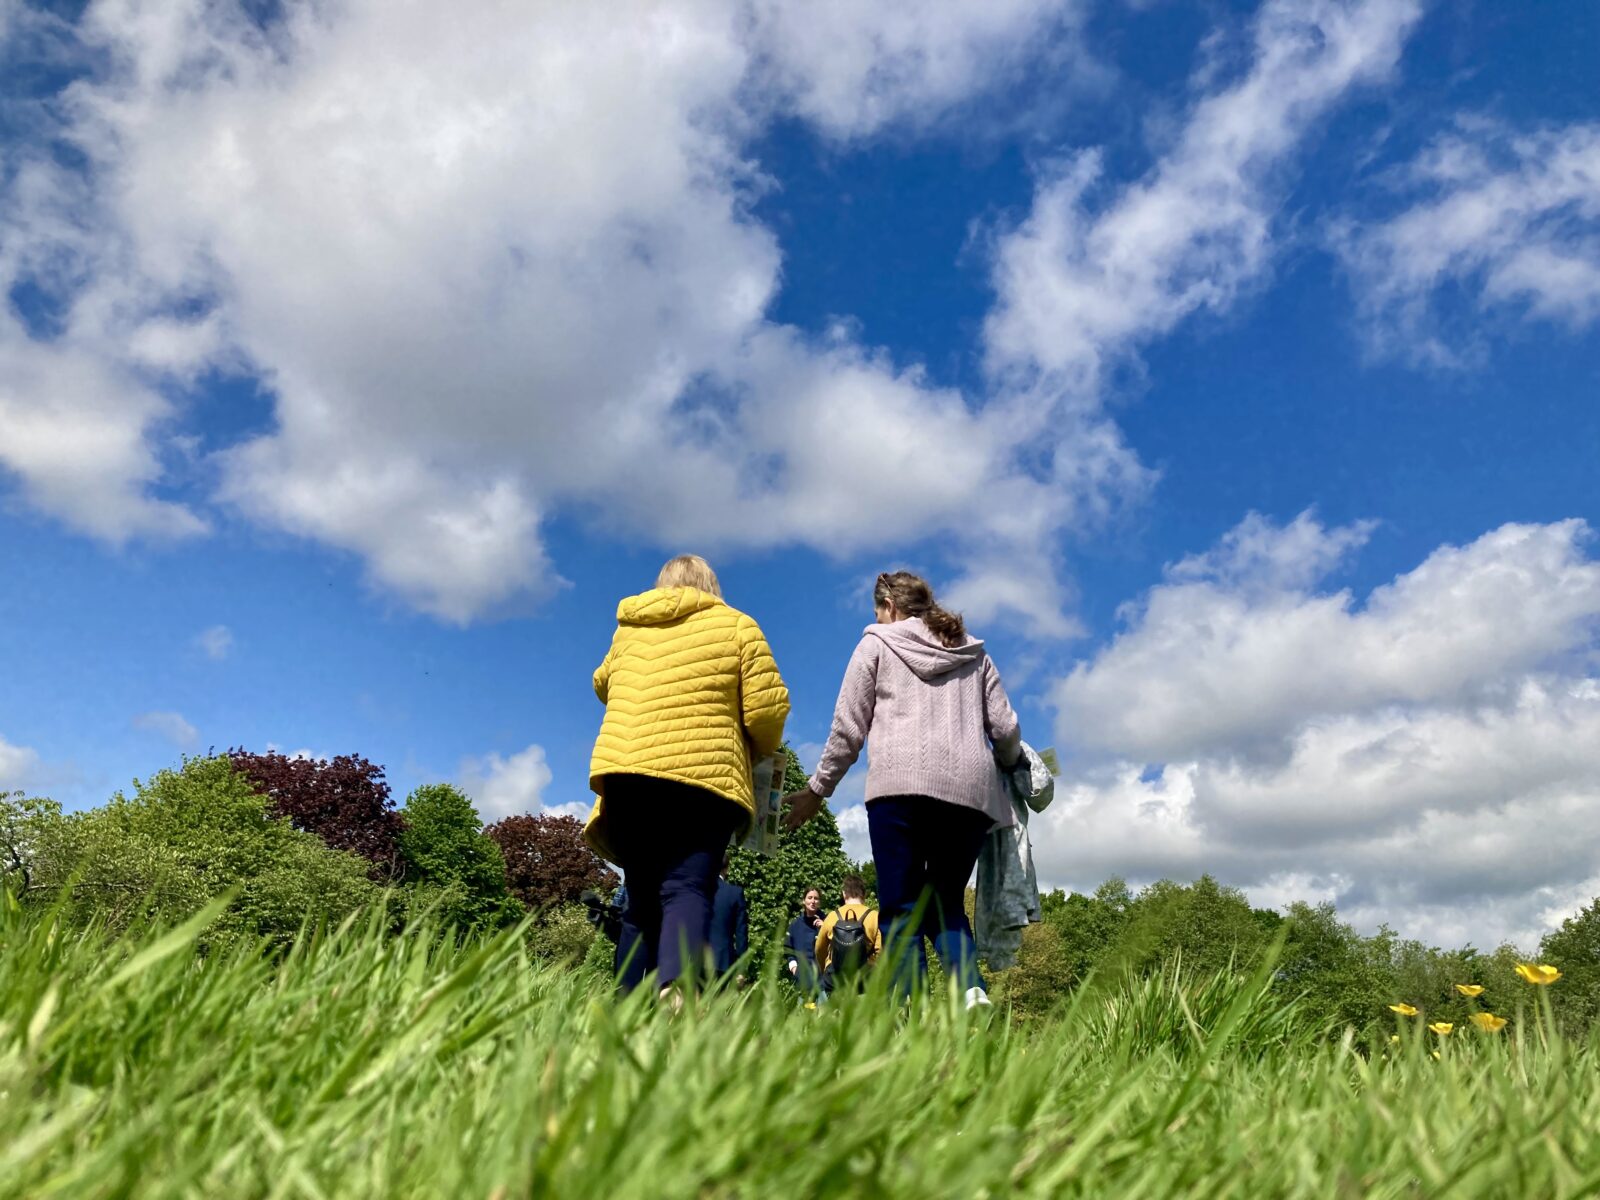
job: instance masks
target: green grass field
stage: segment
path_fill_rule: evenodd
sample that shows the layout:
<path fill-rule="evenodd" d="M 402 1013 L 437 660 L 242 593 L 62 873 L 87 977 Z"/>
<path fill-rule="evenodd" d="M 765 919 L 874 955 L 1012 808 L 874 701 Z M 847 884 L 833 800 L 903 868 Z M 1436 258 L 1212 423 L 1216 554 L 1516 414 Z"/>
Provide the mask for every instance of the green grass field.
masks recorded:
<path fill-rule="evenodd" d="M 1460 1028 L 1444 1039 L 1408 1020 L 1405 1041 L 1373 1060 L 1335 1038 L 1319 1037 L 1303 1012 L 1261 999 L 1260 979 L 1186 984 L 1164 977 L 1085 987 L 1056 1018 L 1016 1027 L 1000 1013 L 972 1018 L 940 1000 L 898 1011 L 878 995 L 805 1012 L 777 987 L 705 999 L 674 1016 L 643 1000 L 614 1004 L 590 975 L 530 964 L 514 931 L 459 950 L 415 931 L 398 939 L 360 926 L 305 940 L 276 964 L 242 952 L 203 962 L 192 951 L 197 922 L 171 933 L 109 943 L 12 910 L 0 926 L 0 1184 L 7 1197 L 464 1197 L 1125 1196 L 1578 1197 L 1600 1190 L 1600 1082 L 1594 1048 L 1544 1038 L 1537 1000 L 1499 1036 Z"/>

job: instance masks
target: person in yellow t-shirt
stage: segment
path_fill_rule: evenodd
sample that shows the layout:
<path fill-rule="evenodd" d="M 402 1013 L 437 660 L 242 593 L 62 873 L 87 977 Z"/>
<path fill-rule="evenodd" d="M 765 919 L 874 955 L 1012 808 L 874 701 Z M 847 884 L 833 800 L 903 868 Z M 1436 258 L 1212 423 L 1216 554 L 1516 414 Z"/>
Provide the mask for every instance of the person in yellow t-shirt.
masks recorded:
<path fill-rule="evenodd" d="M 822 977 L 824 994 L 830 994 L 842 983 L 858 991 L 864 982 L 865 973 L 882 949 L 882 938 L 877 911 L 867 906 L 865 882 L 856 873 L 845 876 L 841 886 L 842 904 L 826 917 L 818 933 L 816 943 L 816 960 Z"/>

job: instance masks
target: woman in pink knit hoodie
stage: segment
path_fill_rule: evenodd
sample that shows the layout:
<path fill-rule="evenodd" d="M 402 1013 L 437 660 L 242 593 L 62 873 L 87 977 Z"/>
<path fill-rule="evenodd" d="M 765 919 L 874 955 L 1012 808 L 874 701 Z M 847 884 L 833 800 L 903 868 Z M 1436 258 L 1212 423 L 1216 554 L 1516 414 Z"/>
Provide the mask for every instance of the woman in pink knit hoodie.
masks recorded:
<path fill-rule="evenodd" d="M 846 668 L 828 740 L 807 788 L 786 797 L 790 829 L 813 817 L 870 740 L 866 805 L 882 915 L 888 927 L 887 956 L 898 965 L 902 987 L 925 975 L 924 936 L 931 937 L 948 974 L 959 982 L 969 1007 L 987 1004 L 963 897 L 987 832 L 1014 822 L 997 764 L 1013 765 L 1021 751 L 1021 730 L 998 673 L 982 642 L 967 635 L 962 618 L 939 607 L 926 580 L 906 572 L 879 574 L 874 589 L 875 623 L 867 627 Z"/>

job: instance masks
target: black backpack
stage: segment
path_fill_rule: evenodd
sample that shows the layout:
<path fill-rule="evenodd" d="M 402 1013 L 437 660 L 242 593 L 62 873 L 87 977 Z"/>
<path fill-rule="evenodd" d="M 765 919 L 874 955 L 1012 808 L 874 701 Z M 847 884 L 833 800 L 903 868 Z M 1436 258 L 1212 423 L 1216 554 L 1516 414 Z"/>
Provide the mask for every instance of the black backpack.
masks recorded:
<path fill-rule="evenodd" d="M 850 917 L 843 915 L 842 908 L 834 911 L 837 919 L 832 931 L 828 971 L 835 976 L 849 977 L 859 975 L 867 965 L 872 950 L 865 924 L 866 910 L 858 917 Z"/>

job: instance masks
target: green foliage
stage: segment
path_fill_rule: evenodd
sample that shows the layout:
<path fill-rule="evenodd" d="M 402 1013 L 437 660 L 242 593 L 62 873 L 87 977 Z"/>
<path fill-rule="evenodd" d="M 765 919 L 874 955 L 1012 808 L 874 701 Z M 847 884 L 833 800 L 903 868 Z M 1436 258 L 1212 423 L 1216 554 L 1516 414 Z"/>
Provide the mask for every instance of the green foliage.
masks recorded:
<path fill-rule="evenodd" d="M 771 948 L 781 941 L 784 928 L 799 911 L 803 889 L 814 886 L 821 890 L 825 908 L 838 902 L 840 883 L 852 866 L 843 851 L 841 836 L 831 810 L 825 805 L 818 814 L 795 832 L 781 831 L 777 853 L 769 859 L 741 849 L 730 856 L 729 880 L 744 887 L 749 908 L 750 940 L 755 972 L 759 972 Z M 786 745 L 785 794 L 806 786 L 807 778 L 790 746 Z"/>
<path fill-rule="evenodd" d="M 380 891 L 367 878 L 368 863 L 268 814 L 266 802 L 224 757 L 186 759 L 179 770 L 164 770 L 144 784 L 136 780 L 132 799 L 118 793 L 105 807 L 64 816 L 56 806 L 43 805 L 21 815 L 30 850 L 28 897 L 52 904 L 61 888 L 71 888 L 65 912 L 77 925 L 93 921 L 113 931 L 143 923 L 179 920 L 230 889 L 237 889 L 237 898 L 207 931 L 208 944 L 262 937 L 286 944 L 306 921 L 337 921 L 379 897 Z M 5 823 L 14 826 L 18 819 L 16 806 L 7 803 Z"/>
<path fill-rule="evenodd" d="M 1393 935 L 1385 929 L 1373 938 L 1362 938 L 1349 925 L 1339 922 L 1333 904 L 1292 904 L 1287 915 L 1290 927 L 1276 981 L 1283 994 L 1303 997 L 1308 1012 L 1336 1033 L 1348 1026 L 1367 1031 L 1394 1000 Z"/>
<path fill-rule="evenodd" d="M 1600 1020 L 1600 898 L 1596 898 L 1591 904 L 1563 922 L 1562 926 L 1543 937 L 1538 961 L 1552 963 L 1561 970 L 1564 977 L 1552 998 L 1557 1014 L 1569 1030 L 1578 1031 L 1594 1027 Z"/>
<path fill-rule="evenodd" d="M 66 824 L 59 804 L 49 799 L 29 797 L 20 792 L 0 792 L 0 883 L 15 896 L 25 896 L 39 887 L 41 869 L 47 873 L 66 852 L 60 841 L 64 837 Z"/>
<path fill-rule="evenodd" d="M 1056 922 L 1045 921 L 1024 928 L 1015 966 L 1004 970 L 989 973 L 988 989 L 993 1002 L 1010 1008 L 1016 1017 L 1023 1020 L 1036 1020 L 1047 1015 L 1064 1003 L 1077 981 L 1061 928 Z"/>
<path fill-rule="evenodd" d="M 562 904 L 546 910 L 527 928 L 526 941 L 530 953 L 537 959 L 549 964 L 572 967 L 585 963 L 592 945 L 600 939 L 582 904 Z"/>
<path fill-rule="evenodd" d="M 1169 968 L 1073 993 L 1073 1008 L 1019 1028 L 935 999 L 899 1011 L 877 994 L 807 1012 L 770 984 L 691 1002 L 676 1016 L 646 993 L 612 1004 L 602 981 L 535 962 L 513 929 L 458 943 L 425 923 L 392 935 L 382 919 L 325 932 L 272 959 L 240 949 L 195 961 L 191 931 L 118 938 L 63 926 L 45 909 L 0 905 L 0 1189 L 8 1196 L 143 1200 L 182 1196 L 405 1198 L 848 1196 L 1168 1197 L 1589 1197 L 1600 1174 L 1600 1043 L 1561 1039 L 1532 1017 L 1491 1038 L 1466 1029 L 1442 1041 L 1424 1033 L 1379 1056 L 1305 1035 L 1300 1006 L 1233 974 L 1202 978 Z"/>
<path fill-rule="evenodd" d="M 419 889 L 427 904 L 437 904 L 442 918 L 466 930 L 493 928 L 520 918 L 522 908 L 508 894 L 504 861 L 499 846 L 482 832 L 484 826 L 469 798 L 456 787 L 444 783 L 425 785 L 410 793 L 403 811 L 404 826 L 399 836 L 399 848 L 406 864 L 405 879 Z"/>
<path fill-rule="evenodd" d="M 1093 896 L 1056 891 L 1041 898 L 1042 920 L 1056 931 L 1067 974 L 1073 981 L 1082 980 L 1118 940 L 1126 923 L 1134 899 L 1122 879 L 1114 877 L 1100 886 Z"/>
<path fill-rule="evenodd" d="M 1143 972 L 1177 960 L 1196 974 L 1210 975 L 1233 966 L 1245 971 L 1252 968 L 1271 938 L 1240 890 L 1221 886 L 1210 875 L 1205 875 L 1189 886 L 1162 880 L 1144 889 L 1130 907 L 1115 951 L 1126 968 Z"/>

